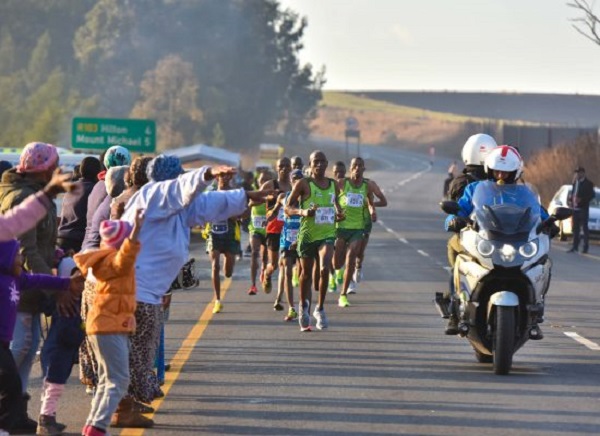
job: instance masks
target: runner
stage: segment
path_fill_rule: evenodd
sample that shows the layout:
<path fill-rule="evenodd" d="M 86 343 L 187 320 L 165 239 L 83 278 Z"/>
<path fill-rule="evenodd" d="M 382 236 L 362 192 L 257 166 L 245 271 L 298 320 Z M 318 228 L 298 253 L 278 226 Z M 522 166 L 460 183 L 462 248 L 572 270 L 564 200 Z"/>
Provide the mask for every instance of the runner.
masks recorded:
<path fill-rule="evenodd" d="M 320 330 L 328 327 L 328 321 L 324 308 L 326 294 L 335 237 L 335 221 L 345 219 L 337 200 L 338 190 L 335 182 L 325 176 L 328 162 L 324 153 L 320 151 L 314 151 L 310 156 L 310 166 L 312 177 L 300 180 L 294 187 L 286 202 L 285 211 L 287 215 L 301 215 L 301 222 L 297 243 L 299 257 L 301 262 L 299 316 L 301 331 L 310 331 L 311 276 L 315 259 L 319 259 L 320 263 L 319 297 L 313 315 L 316 320 L 316 327 Z"/>
<path fill-rule="evenodd" d="M 297 237 L 301 219 L 300 215 L 295 215 L 291 216 L 285 215 L 284 224 L 281 235 L 280 244 L 280 250 L 282 255 L 280 261 L 281 268 L 278 292 L 274 306 L 274 310 L 282 310 L 281 301 L 284 291 L 285 293 L 289 307 L 288 312 L 284 319 L 286 321 L 292 321 L 297 319 L 297 313 L 294 307 L 293 290 L 293 270 L 296 266 L 298 262 L 297 247 Z M 301 169 L 292 170 L 291 176 L 293 185 L 295 185 L 304 177 Z M 277 206 L 283 210 L 286 201 L 291 192 L 280 193 L 277 200 Z"/>
<path fill-rule="evenodd" d="M 268 262 L 265 271 L 263 280 L 261 280 L 263 288 L 266 293 L 270 293 L 272 288 L 272 275 L 277 269 L 279 259 L 280 237 L 284 222 L 284 211 L 277 201 L 277 199 L 270 200 L 268 199 L 266 203 L 267 216 L 266 233 L 266 243 L 268 254 Z M 277 161 L 277 171 L 278 175 L 277 179 L 269 180 L 261 186 L 261 190 L 275 190 L 284 193 L 289 192 L 292 187 L 290 178 L 291 166 L 290 158 L 284 157 Z M 279 279 L 283 279 L 282 274 Z"/>
<path fill-rule="evenodd" d="M 346 267 L 344 274 L 343 285 L 338 302 L 339 307 L 346 307 L 351 306 L 347 298 L 347 294 L 353 275 L 356 263 L 356 256 L 362 244 L 366 224 L 365 215 L 365 210 L 369 211 L 372 217 L 376 213 L 373 204 L 373 194 L 368 183 L 363 176 L 365 168 L 363 158 L 357 157 L 351 160 L 350 171 L 350 178 L 345 178 L 338 181 L 338 188 L 340 192 L 339 200 L 345 215 L 345 219 L 337 223 L 337 236 L 335 247 L 334 267 L 339 271 L 345 263 Z"/>
<path fill-rule="evenodd" d="M 250 200 L 249 205 L 251 209 L 249 228 L 251 251 L 251 285 L 248 291 L 248 295 L 256 295 L 257 291 L 256 284 L 256 280 L 259 264 L 259 257 L 261 260 L 261 283 L 262 281 L 267 260 L 266 243 L 266 207 L 265 203 L 256 203 Z M 261 172 L 258 177 L 258 184 L 261 186 L 270 179 L 270 173 L 266 172 Z"/>
<path fill-rule="evenodd" d="M 331 271 L 335 271 L 335 273 L 332 273 L 329 278 L 328 291 L 331 292 L 337 292 L 337 286 L 343 284 L 344 266 L 337 270 L 334 269 L 333 264 L 333 258 L 332 260 Z M 339 180 L 344 180 L 346 176 L 346 167 L 345 162 L 339 161 L 334 164 L 333 171 L 335 181 L 339 184 Z"/>
<path fill-rule="evenodd" d="M 236 256 L 241 253 L 240 236 L 240 229 L 237 217 L 232 217 L 226 220 L 215 222 L 209 224 L 209 236 L 207 242 L 207 250 L 210 254 L 212 265 L 212 281 L 215 298 L 213 310 L 214 314 L 221 312 L 223 307 L 221 300 L 220 271 L 220 258 L 222 253 L 224 256 L 224 262 L 223 271 L 226 278 L 230 278 L 232 276 L 235 264 Z M 225 173 L 217 176 L 217 191 L 223 191 L 231 189 L 232 174 Z"/>
<path fill-rule="evenodd" d="M 358 284 L 362 279 L 364 258 L 366 249 L 372 229 L 373 222 L 370 214 L 367 209 L 365 212 L 365 236 L 362 241 L 356 260 L 356 268 L 354 273 L 353 282 Z M 365 179 L 369 184 L 370 188 L 375 200 L 373 205 L 376 209 L 380 207 L 386 207 L 388 203 L 386 198 L 379 186 L 373 180 Z M 355 286 L 351 285 L 349 289 L 349 293 L 355 293 Z"/>

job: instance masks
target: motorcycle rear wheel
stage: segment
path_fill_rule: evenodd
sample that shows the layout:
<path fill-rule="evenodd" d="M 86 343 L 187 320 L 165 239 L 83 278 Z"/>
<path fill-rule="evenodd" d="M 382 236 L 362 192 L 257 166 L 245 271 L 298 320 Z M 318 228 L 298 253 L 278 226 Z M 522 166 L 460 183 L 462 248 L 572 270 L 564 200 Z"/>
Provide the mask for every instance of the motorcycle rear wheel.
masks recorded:
<path fill-rule="evenodd" d="M 515 311 L 513 307 L 507 306 L 496 306 L 496 325 L 493 352 L 493 365 L 495 374 L 500 375 L 505 375 L 510 372 L 512 365 L 512 359 L 514 350 L 515 334 Z"/>

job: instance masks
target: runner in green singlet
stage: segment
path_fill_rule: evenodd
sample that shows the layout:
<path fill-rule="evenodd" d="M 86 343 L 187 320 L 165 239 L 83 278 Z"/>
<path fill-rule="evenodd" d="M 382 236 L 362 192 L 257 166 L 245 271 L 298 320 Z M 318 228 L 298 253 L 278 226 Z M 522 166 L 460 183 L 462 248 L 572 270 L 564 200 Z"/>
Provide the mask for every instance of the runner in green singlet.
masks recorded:
<path fill-rule="evenodd" d="M 316 320 L 316 327 L 320 330 L 328 327 L 328 322 L 324 307 L 331 261 L 335 236 L 335 222 L 343 219 L 343 214 L 337 200 L 338 188 L 333 180 L 325 177 L 328 162 L 324 153 L 320 151 L 315 151 L 310 156 L 310 166 L 312 177 L 300 180 L 293 188 L 291 193 L 286 202 L 285 213 L 289 215 L 301 215 L 301 223 L 298 235 L 298 252 L 302 267 L 300 278 L 299 320 L 301 331 L 310 331 L 311 275 L 316 258 L 320 263 L 319 292 L 318 300 L 313 315 Z"/>
<path fill-rule="evenodd" d="M 343 284 L 338 303 L 339 307 L 346 307 L 350 305 L 347 298 L 347 294 L 351 283 L 355 267 L 357 254 L 364 238 L 365 224 L 365 210 L 369 211 L 370 216 L 376 212 L 373 206 L 373 194 L 367 182 L 363 177 L 365 169 L 364 161 L 360 156 L 351 160 L 350 171 L 350 178 L 345 178 L 338 181 L 338 188 L 340 192 L 340 203 L 345 215 L 345 220 L 337 223 L 337 237 L 335 247 L 334 268 L 339 271 L 345 263 L 346 265 Z"/>
<path fill-rule="evenodd" d="M 266 223 L 267 223 L 265 202 L 259 203 L 250 201 L 249 206 L 251 210 L 249 228 L 251 251 L 251 285 L 248 291 L 248 295 L 257 295 L 256 281 L 260 258 L 261 262 L 261 282 L 267 262 L 266 237 Z M 257 182 L 261 186 L 271 178 L 269 172 L 260 172 Z"/>
<path fill-rule="evenodd" d="M 354 273 L 353 282 L 358 283 L 361 281 L 362 277 L 363 265 L 366 248 L 368 243 L 373 223 L 370 212 L 366 211 L 365 214 L 366 223 L 365 228 L 365 235 L 358 252 L 356 259 L 356 268 Z M 374 202 L 373 206 L 376 208 L 382 207 L 386 207 L 388 203 L 386 198 L 382 191 L 375 181 L 369 179 L 365 179 L 369 184 L 371 190 L 374 196 Z"/>

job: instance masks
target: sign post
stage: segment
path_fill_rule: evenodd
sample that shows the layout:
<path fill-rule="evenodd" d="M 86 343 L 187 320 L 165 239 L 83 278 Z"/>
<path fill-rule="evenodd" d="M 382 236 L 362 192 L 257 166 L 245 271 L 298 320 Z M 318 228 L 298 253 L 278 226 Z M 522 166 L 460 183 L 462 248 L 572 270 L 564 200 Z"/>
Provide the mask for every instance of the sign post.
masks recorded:
<path fill-rule="evenodd" d="M 72 139 L 71 146 L 75 149 L 91 149 L 104 150 L 113 145 L 122 145 L 132 152 L 147 153 L 153 153 L 156 149 L 156 126 L 154 120 L 134 119 L 83 118 L 73 118 L 72 127 Z"/>
<path fill-rule="evenodd" d="M 346 161 L 350 160 L 349 159 L 349 145 L 348 138 L 357 138 L 357 156 L 360 156 L 360 135 L 359 122 L 355 117 L 351 116 L 346 119 L 345 139 L 346 149 Z"/>

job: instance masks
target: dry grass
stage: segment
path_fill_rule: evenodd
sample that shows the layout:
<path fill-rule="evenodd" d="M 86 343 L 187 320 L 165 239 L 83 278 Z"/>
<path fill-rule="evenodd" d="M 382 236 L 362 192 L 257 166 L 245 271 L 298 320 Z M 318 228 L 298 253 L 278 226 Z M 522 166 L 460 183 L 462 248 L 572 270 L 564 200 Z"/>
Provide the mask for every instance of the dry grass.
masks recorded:
<path fill-rule="evenodd" d="M 537 188 L 542 200 L 542 204 L 547 205 L 556 191 L 561 185 L 573 183 L 573 170 L 580 165 L 586 169 L 586 176 L 595 183 L 600 183 L 600 144 L 584 136 L 574 144 L 567 144 L 550 150 L 546 150 L 535 155 L 526 164 L 524 175 L 525 179 Z"/>

